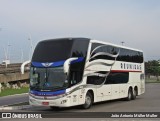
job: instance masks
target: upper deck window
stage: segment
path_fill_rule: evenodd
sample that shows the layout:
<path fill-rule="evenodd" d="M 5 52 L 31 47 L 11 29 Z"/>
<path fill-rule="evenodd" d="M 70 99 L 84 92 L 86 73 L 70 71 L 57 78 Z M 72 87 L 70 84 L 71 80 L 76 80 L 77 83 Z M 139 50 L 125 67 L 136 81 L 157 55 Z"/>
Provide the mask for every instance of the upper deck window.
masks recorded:
<path fill-rule="evenodd" d="M 117 58 L 116 59 L 118 61 L 132 62 L 137 63 L 143 63 L 143 53 L 139 51 L 132 50 L 124 48 L 121 48 L 109 45 L 105 45 L 100 43 L 94 43 L 92 44 L 91 53 L 91 57 L 92 57 L 96 54 L 98 53 L 101 54 L 95 57 L 90 60 L 91 61 L 98 59 L 114 60 L 116 58 L 111 57 L 113 56 L 109 56 L 106 54 L 103 53 L 108 53 L 114 55 L 119 54 Z"/>
<path fill-rule="evenodd" d="M 33 54 L 32 61 L 37 62 L 53 62 L 66 60 L 71 57 L 85 57 L 88 49 L 89 39 L 83 38 L 77 38 L 71 39 L 65 38 L 67 39 L 59 39 L 47 40 L 39 42 L 35 49 L 34 53 Z"/>

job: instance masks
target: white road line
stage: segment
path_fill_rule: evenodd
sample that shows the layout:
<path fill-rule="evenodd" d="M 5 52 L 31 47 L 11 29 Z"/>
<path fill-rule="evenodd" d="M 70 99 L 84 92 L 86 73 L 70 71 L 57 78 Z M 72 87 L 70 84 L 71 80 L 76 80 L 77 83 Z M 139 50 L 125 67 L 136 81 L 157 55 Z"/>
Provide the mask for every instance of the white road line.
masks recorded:
<path fill-rule="evenodd" d="M 18 110 L 27 109 L 32 107 L 34 106 L 28 105 L 23 105 L 21 106 L 13 106 L 5 107 L 1 106 L 0 109 L 1 110 Z"/>

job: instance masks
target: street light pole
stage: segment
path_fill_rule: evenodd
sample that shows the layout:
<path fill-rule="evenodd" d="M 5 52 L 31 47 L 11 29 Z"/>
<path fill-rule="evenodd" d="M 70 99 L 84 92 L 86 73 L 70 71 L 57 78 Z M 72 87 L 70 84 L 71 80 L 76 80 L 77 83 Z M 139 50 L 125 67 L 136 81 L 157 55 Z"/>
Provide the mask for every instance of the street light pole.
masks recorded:
<path fill-rule="evenodd" d="M 33 52 L 33 41 L 32 43 L 31 35 L 29 33 L 29 38 L 28 39 L 30 42 L 30 49 L 29 58 L 30 60 Z"/>
<path fill-rule="evenodd" d="M 8 41 L 7 50 L 7 60 L 10 60 L 10 56 L 9 47 L 11 46 Z"/>
<path fill-rule="evenodd" d="M 21 49 L 21 60 L 22 64 L 24 60 L 24 56 L 22 48 Z"/>

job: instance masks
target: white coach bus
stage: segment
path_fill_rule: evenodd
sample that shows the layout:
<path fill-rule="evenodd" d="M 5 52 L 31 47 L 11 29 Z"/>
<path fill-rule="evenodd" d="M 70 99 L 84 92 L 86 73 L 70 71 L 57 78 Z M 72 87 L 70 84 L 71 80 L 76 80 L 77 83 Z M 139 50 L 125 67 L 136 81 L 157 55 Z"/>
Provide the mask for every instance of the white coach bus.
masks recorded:
<path fill-rule="evenodd" d="M 136 96 L 143 94 L 145 90 L 144 68 L 143 53 L 141 50 L 134 49 L 127 47 L 112 44 L 105 42 L 90 39 L 86 38 L 61 38 L 59 39 L 52 39 L 48 40 L 40 41 L 35 48 L 31 62 L 30 77 L 30 82 L 29 101 L 30 105 L 43 106 L 50 106 L 51 108 L 58 107 L 68 107 L 72 106 L 81 105 L 86 109 L 91 107 L 93 103 L 109 100 L 124 98 L 127 100 L 132 100 L 136 99 Z"/>

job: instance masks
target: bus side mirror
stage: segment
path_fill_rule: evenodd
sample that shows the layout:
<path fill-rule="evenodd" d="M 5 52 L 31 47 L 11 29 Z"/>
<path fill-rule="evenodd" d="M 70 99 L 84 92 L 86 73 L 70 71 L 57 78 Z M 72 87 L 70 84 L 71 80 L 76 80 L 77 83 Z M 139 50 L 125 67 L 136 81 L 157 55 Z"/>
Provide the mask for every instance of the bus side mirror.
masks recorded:
<path fill-rule="evenodd" d="M 70 65 L 72 61 L 79 59 L 77 58 L 71 58 L 67 59 L 64 63 L 64 73 L 67 74 L 68 74 Z"/>

